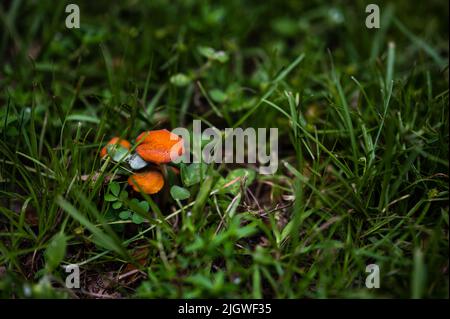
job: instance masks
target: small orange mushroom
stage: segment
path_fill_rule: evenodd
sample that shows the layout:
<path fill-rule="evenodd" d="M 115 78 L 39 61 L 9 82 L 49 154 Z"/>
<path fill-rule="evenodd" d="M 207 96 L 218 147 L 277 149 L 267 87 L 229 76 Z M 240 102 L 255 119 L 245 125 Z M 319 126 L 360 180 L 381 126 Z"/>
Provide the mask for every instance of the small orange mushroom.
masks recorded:
<path fill-rule="evenodd" d="M 142 133 L 137 137 L 136 142 L 142 142 L 137 146 L 136 150 L 140 157 L 146 161 L 157 163 L 168 163 L 172 161 L 171 154 L 179 156 L 183 154 L 183 139 L 177 135 L 165 129 L 159 130 L 147 131 Z"/>
<path fill-rule="evenodd" d="M 144 172 L 140 173 L 136 173 L 128 178 L 128 184 L 137 192 L 141 191 L 147 194 L 154 194 L 160 191 L 164 184 L 164 180 L 162 174 L 158 171 L 153 170 Z"/>
<path fill-rule="evenodd" d="M 107 146 L 110 145 L 119 145 L 129 150 L 131 147 L 131 145 L 127 140 L 121 139 L 118 137 L 113 137 L 107 144 L 106 146 L 101 149 L 100 156 L 102 158 L 107 155 Z"/>

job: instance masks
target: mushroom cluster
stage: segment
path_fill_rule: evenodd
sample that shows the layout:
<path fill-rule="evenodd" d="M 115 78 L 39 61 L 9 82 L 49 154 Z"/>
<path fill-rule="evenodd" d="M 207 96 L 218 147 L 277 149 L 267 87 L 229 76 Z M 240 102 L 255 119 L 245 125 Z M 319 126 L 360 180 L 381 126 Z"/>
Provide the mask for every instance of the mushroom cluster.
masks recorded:
<path fill-rule="evenodd" d="M 128 155 L 125 159 L 133 170 L 138 170 L 146 167 L 148 163 L 161 164 L 165 164 L 171 162 L 174 156 L 181 156 L 183 153 L 183 139 L 177 135 L 165 129 L 159 130 L 146 131 L 140 134 L 136 139 L 137 145 L 135 149 L 136 153 Z M 160 191 L 164 185 L 164 180 L 163 176 L 159 170 L 155 168 L 150 168 L 139 172 L 135 173 L 128 178 L 128 184 L 136 191 L 148 194 L 154 194 Z M 122 148 L 128 152 L 132 148 L 129 142 L 118 137 L 114 137 L 108 142 L 106 146 L 101 149 L 100 156 L 103 158 L 115 152 L 118 148 Z"/>

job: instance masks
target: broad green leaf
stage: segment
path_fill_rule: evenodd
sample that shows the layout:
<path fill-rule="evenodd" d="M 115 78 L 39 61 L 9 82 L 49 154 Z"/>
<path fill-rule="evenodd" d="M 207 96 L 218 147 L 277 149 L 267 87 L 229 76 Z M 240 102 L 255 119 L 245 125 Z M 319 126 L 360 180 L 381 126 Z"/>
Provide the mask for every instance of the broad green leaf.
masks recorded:
<path fill-rule="evenodd" d="M 133 213 L 132 219 L 133 223 L 138 224 L 140 224 L 144 222 L 144 218 L 139 215 L 135 213 L 134 215 Z"/>
<path fill-rule="evenodd" d="M 284 17 L 274 20 L 272 24 L 272 28 L 278 33 L 281 35 L 286 36 L 291 36 L 295 35 L 298 30 L 298 24 L 296 20 Z"/>
<path fill-rule="evenodd" d="M 122 190 L 119 195 L 119 197 L 118 195 L 119 199 L 124 200 L 128 198 L 128 192 L 126 190 Z"/>
<path fill-rule="evenodd" d="M 182 187 L 175 185 L 171 187 L 170 192 L 172 197 L 176 200 L 184 200 L 189 198 L 190 196 L 190 191 Z"/>
<path fill-rule="evenodd" d="M 213 59 L 215 52 L 214 48 L 201 46 L 198 48 L 199 53 L 205 57 L 211 59 Z"/>
<path fill-rule="evenodd" d="M 113 202 L 117 201 L 117 197 L 111 194 L 107 194 L 104 196 L 104 200 L 108 202 Z"/>
<path fill-rule="evenodd" d="M 120 209 L 118 208 L 122 207 L 122 202 L 118 201 L 117 201 L 113 203 L 112 206 L 114 209 Z"/>
<path fill-rule="evenodd" d="M 200 181 L 206 177 L 206 173 L 208 166 L 204 163 L 193 163 L 189 165 L 182 165 L 181 168 L 181 175 L 183 183 L 183 185 L 188 187 L 200 182 Z"/>
<path fill-rule="evenodd" d="M 125 220 L 129 219 L 130 218 L 132 213 L 130 211 L 126 210 L 127 211 L 123 211 L 119 213 L 119 218 Z"/>
<path fill-rule="evenodd" d="M 150 211 L 149 210 L 149 203 L 145 201 L 142 201 L 138 203 L 138 206 L 143 210 L 146 212 Z"/>
<path fill-rule="evenodd" d="M 199 53 L 205 57 L 211 60 L 217 61 L 223 63 L 227 62 L 229 58 L 227 53 L 223 51 L 217 51 L 210 47 L 208 47 L 200 46 L 198 49 Z"/>
<path fill-rule="evenodd" d="M 211 98 L 214 102 L 221 103 L 225 102 L 227 98 L 227 94 L 222 91 L 218 89 L 214 89 L 210 91 L 209 90 L 209 94 Z"/>
<path fill-rule="evenodd" d="M 120 189 L 120 185 L 116 182 L 112 182 L 109 184 L 109 188 L 112 194 L 117 197 L 119 195 Z"/>
<path fill-rule="evenodd" d="M 236 196 L 240 189 L 242 181 L 246 179 L 244 187 L 248 187 L 254 180 L 256 176 L 256 174 L 254 170 L 244 168 L 240 168 L 229 172 L 226 178 L 220 178 L 215 185 L 214 189 L 220 190 L 221 193 L 230 193 Z"/>
<path fill-rule="evenodd" d="M 57 233 L 51 240 L 45 252 L 45 258 L 47 266 L 50 271 L 55 270 L 63 260 L 66 253 L 67 243 L 67 238 L 64 233 Z"/>
<path fill-rule="evenodd" d="M 214 59 L 222 63 L 223 63 L 227 62 L 229 58 L 227 53 L 223 51 L 217 51 L 215 55 L 214 54 Z"/>
<path fill-rule="evenodd" d="M 172 76 L 171 75 L 170 82 L 174 85 L 180 87 L 182 87 L 188 85 L 191 81 L 191 79 L 186 75 L 182 73 L 179 73 Z"/>

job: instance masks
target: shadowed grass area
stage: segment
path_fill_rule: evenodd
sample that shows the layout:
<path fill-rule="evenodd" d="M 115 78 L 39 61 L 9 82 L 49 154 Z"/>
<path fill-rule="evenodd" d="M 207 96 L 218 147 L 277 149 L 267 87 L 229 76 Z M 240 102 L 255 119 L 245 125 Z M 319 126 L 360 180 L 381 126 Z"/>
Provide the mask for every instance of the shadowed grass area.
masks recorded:
<path fill-rule="evenodd" d="M 380 2 L 381 29 L 366 29 L 366 2 L 282 1 L 181 1 L 123 1 L 117 2 L 77 1 L 81 14 L 81 29 L 66 29 L 65 1 L 10 1 L 0 3 L 0 296 L 4 298 L 40 297 L 119 298 L 211 298 L 448 298 L 448 3 L 444 1 L 408 2 Z M 131 168 L 122 160 L 98 156 L 102 147 L 115 135 L 134 143 L 141 131 L 182 127 L 192 130 L 192 120 L 201 120 L 203 127 L 279 128 L 279 167 L 274 175 L 260 175 L 255 164 L 177 164 L 159 165 L 166 184 L 158 194 L 146 195 L 132 190 L 127 183 Z M 80 266 L 81 289 L 66 289 L 64 267 L 70 263 Z M 380 270 L 380 289 L 366 289 L 366 265 L 377 264 Z"/>

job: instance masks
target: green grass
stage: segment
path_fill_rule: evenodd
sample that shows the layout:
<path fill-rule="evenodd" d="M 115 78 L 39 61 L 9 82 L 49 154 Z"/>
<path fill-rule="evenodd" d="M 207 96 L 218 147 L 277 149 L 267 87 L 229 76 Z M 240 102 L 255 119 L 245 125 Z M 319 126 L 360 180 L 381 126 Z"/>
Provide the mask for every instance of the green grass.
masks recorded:
<path fill-rule="evenodd" d="M 420 4 L 380 2 L 382 29 L 372 30 L 364 28 L 366 2 L 359 1 L 352 5 L 315 1 L 301 4 L 297 1 L 229 1 L 213 4 L 207 1 L 183 1 L 175 5 L 167 1 L 79 2 L 81 13 L 81 30 L 65 29 L 65 2 L 12 0 L 0 3 L 0 253 L 0 296 L 4 298 L 38 297 L 261 298 L 448 298 L 448 116 L 448 2 L 431 0 Z M 229 193 L 215 187 L 221 177 L 230 183 L 240 166 L 254 171 L 255 165 L 212 164 L 203 168 L 180 166 L 181 176 L 164 167 L 166 185 L 158 195 L 143 196 L 127 187 L 129 168 L 125 163 L 99 159 L 99 150 L 114 135 L 133 141 L 144 130 L 182 126 L 192 130 L 192 119 L 202 120 L 202 127 L 279 127 L 279 167 L 277 173 L 239 180 Z M 72 291 L 63 287 L 66 275 L 61 265 L 80 264 L 82 289 Z M 380 265 L 380 289 L 365 288 L 366 266 L 373 263 Z M 170 189 L 174 184 L 189 190 L 176 200 L 171 197 Z M 134 219 L 118 216 L 125 209 Z"/>

